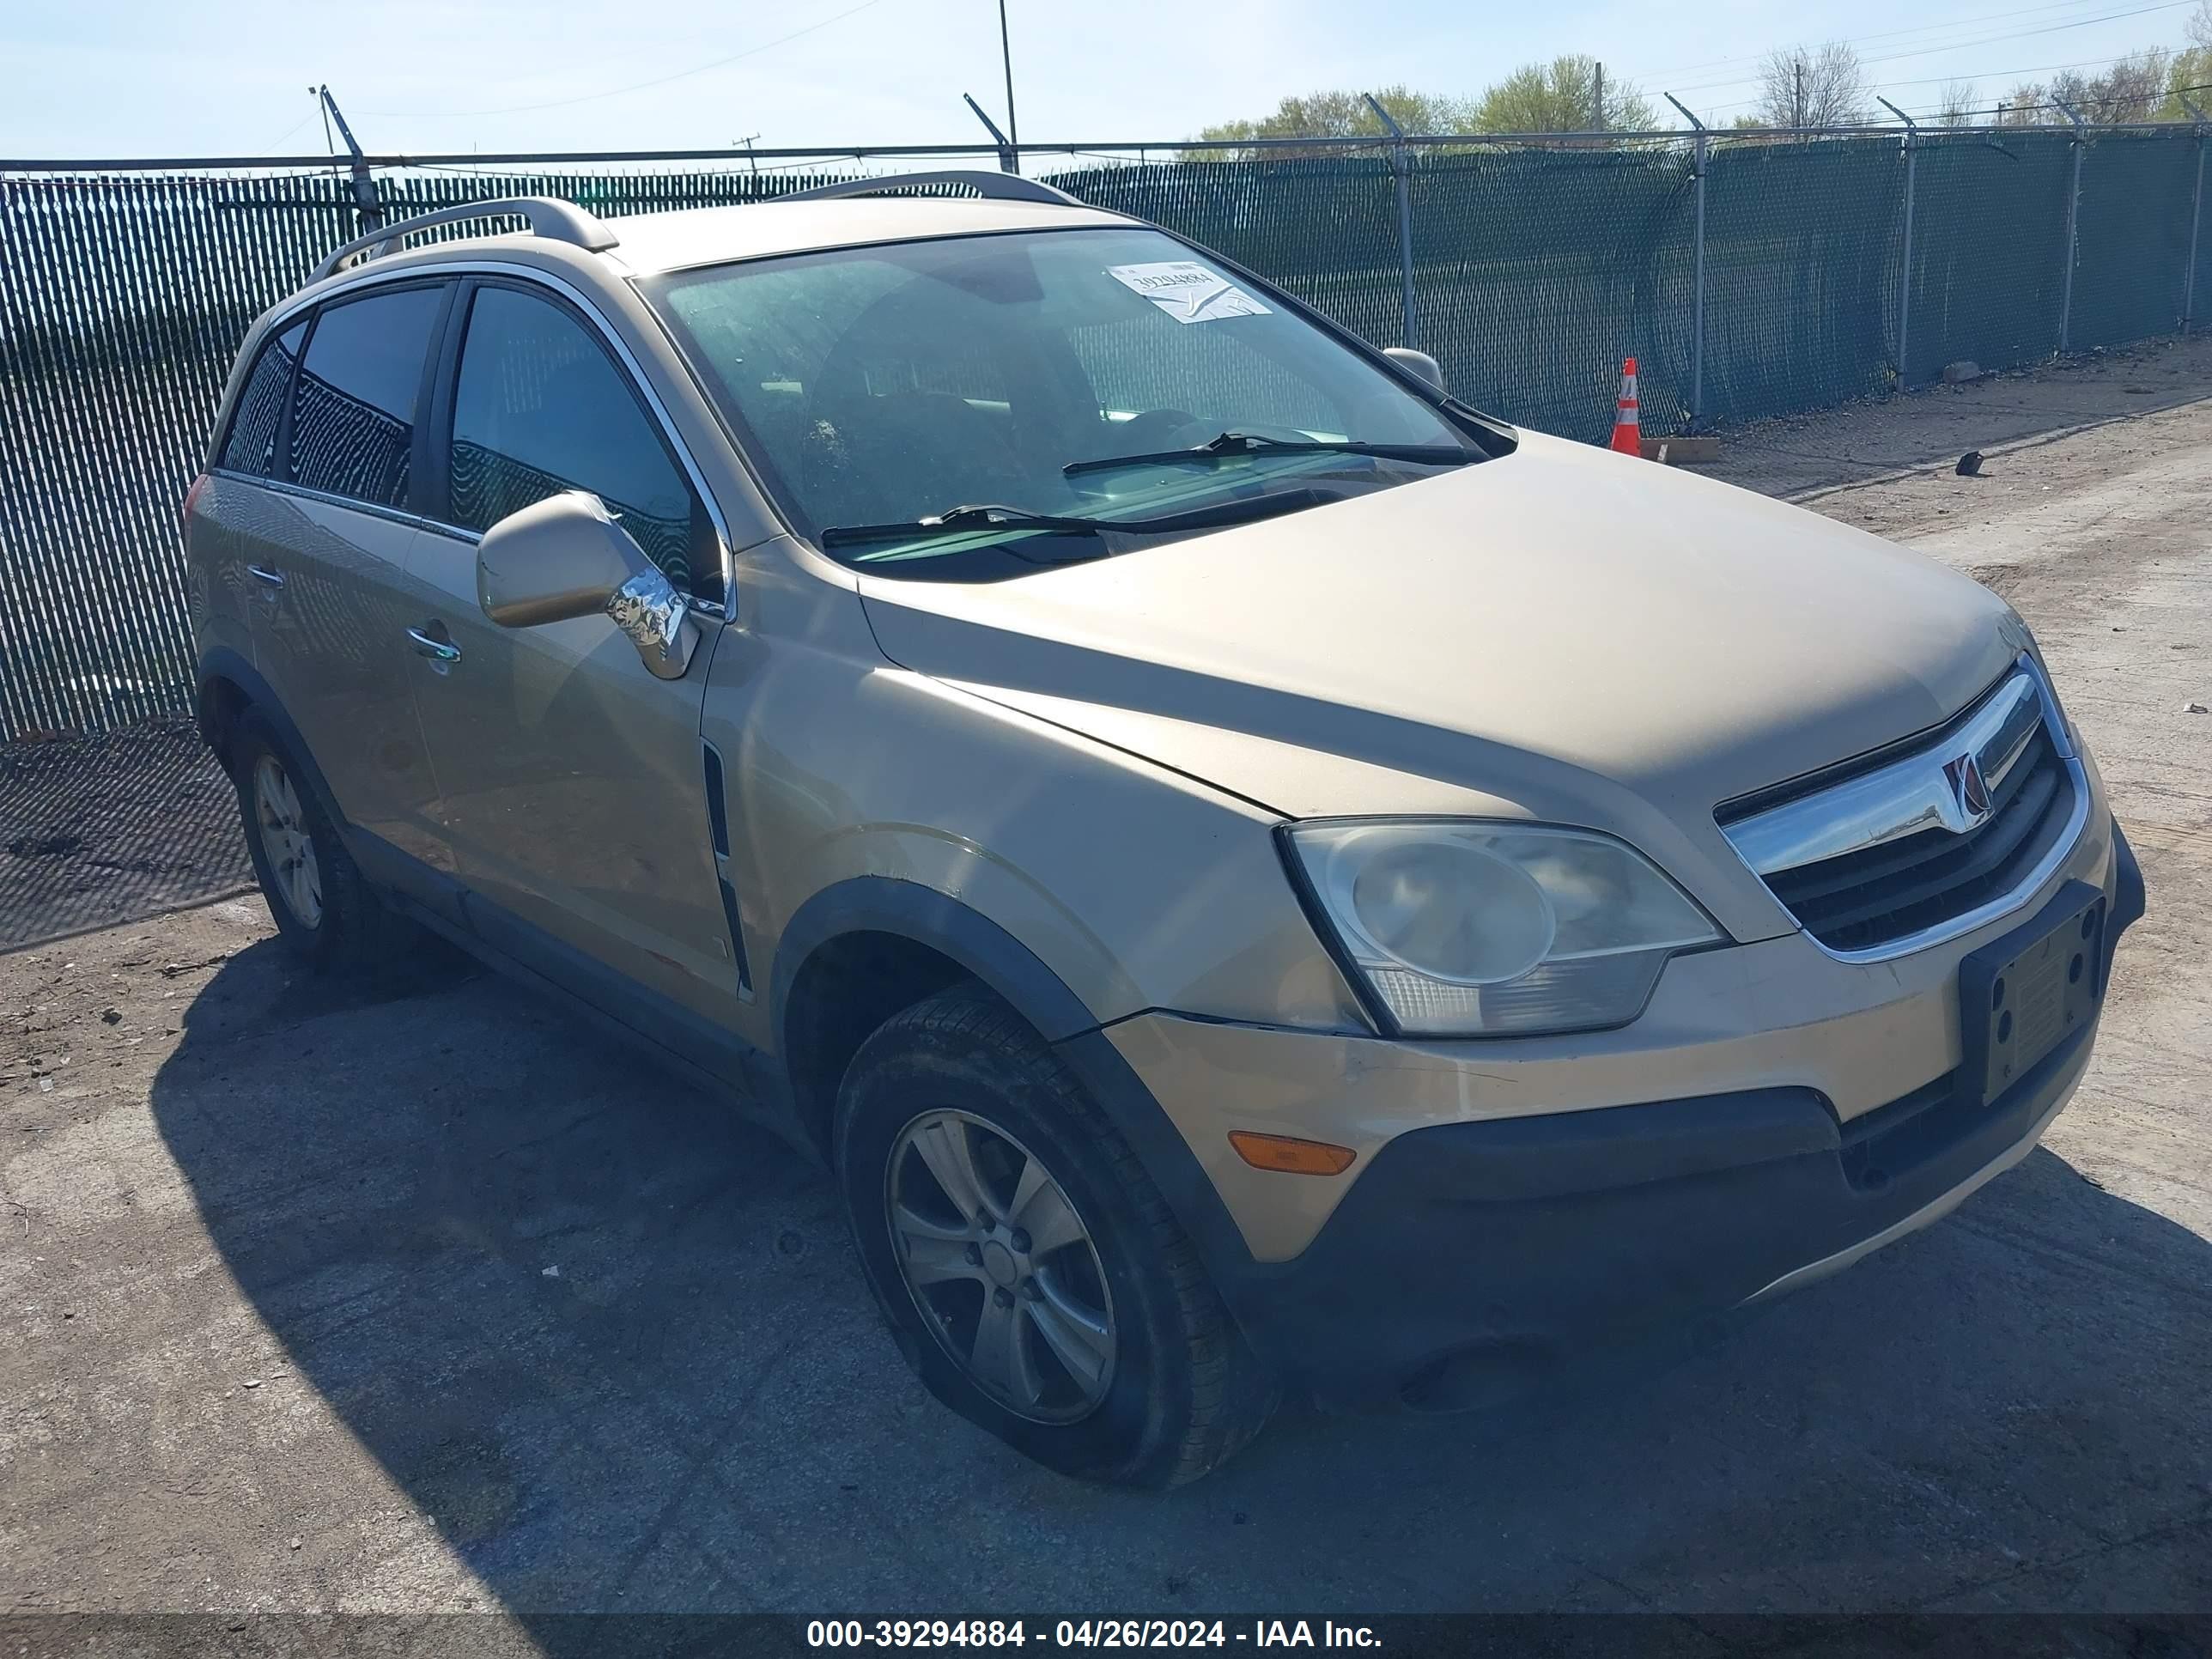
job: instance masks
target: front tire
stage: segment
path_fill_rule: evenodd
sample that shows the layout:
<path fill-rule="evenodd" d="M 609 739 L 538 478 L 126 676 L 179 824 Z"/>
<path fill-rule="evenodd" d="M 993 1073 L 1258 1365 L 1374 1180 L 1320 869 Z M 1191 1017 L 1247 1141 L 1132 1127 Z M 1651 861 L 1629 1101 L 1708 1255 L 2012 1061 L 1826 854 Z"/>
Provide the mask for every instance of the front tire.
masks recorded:
<path fill-rule="evenodd" d="M 377 965 L 387 956 L 392 919 L 356 866 L 307 783 L 305 772 L 265 715 L 250 708 L 239 717 L 224 756 L 236 793 L 251 862 L 283 945 L 296 957 L 319 972 L 360 972 Z"/>
<path fill-rule="evenodd" d="M 1072 1476 L 1116 1485 L 1162 1488 L 1199 1478 L 1233 1455 L 1264 1425 L 1276 1394 L 1205 1275 L 1194 1248 L 1132 1152 L 1048 1046 L 1004 1005 L 976 988 L 935 995 L 893 1018 L 860 1048 L 839 1090 L 835 1147 L 838 1178 L 869 1281 L 908 1362 L 941 1401 L 1042 1463 Z"/>

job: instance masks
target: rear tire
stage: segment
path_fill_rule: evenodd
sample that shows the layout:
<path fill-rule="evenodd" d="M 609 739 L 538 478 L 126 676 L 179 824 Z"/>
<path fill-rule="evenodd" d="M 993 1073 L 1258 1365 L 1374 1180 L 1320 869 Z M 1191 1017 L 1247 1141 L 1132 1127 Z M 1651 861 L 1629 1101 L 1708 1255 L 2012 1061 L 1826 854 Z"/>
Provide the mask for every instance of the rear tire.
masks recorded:
<path fill-rule="evenodd" d="M 224 758 L 237 793 L 246 844 L 257 878 L 285 948 L 318 972 L 348 973 L 365 971 L 383 963 L 391 953 L 396 921 L 360 873 L 306 780 L 307 775 L 270 721 L 256 708 L 242 712 L 232 730 Z"/>
<path fill-rule="evenodd" d="M 1038 1462 L 1072 1477 L 1156 1489 L 1196 1480 L 1232 1455 L 1263 1427 L 1278 1395 L 1206 1276 L 1195 1250 L 1137 1158 L 1051 1048 L 1002 1003 L 977 988 L 955 988 L 896 1015 L 863 1044 L 840 1086 L 834 1135 L 837 1176 L 870 1283 L 908 1362 L 938 1399 Z"/>

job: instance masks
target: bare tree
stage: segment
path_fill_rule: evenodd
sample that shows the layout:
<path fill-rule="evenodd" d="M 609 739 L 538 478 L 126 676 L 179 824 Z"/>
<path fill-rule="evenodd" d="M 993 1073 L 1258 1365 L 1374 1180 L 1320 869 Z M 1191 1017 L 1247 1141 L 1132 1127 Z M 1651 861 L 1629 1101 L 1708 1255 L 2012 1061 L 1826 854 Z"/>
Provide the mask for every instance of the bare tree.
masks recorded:
<path fill-rule="evenodd" d="M 1760 69 L 1759 117 L 1770 125 L 1800 128 L 1856 125 L 1864 118 L 1871 94 L 1856 54 L 1845 42 L 1834 41 L 1811 51 L 1802 47 L 1770 52 Z"/>
<path fill-rule="evenodd" d="M 2055 110 L 2048 110 L 2045 89 L 2040 82 L 2021 82 L 2004 95 L 1998 106 L 1997 125 L 2008 127 L 2027 127 L 2043 124 L 2047 113 L 2051 119 L 2063 119 Z"/>
<path fill-rule="evenodd" d="M 2202 50 L 2212 50 L 2212 0 L 2201 0 L 2185 25 L 2187 36 L 2193 46 Z"/>
<path fill-rule="evenodd" d="M 1975 112 L 1974 106 L 1977 92 L 1976 83 L 1971 80 L 1954 79 L 1942 87 L 1937 103 L 1936 123 L 1946 127 L 1959 127 L 1967 125 Z"/>

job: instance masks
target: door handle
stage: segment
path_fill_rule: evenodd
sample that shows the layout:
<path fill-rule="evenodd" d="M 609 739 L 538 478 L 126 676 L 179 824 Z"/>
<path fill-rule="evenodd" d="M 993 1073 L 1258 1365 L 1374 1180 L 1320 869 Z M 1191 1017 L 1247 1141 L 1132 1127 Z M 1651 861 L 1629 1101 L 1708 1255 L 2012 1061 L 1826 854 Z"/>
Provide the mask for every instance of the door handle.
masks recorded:
<path fill-rule="evenodd" d="M 285 579 L 282 573 L 275 569 L 258 565 L 249 564 L 246 568 L 249 574 L 256 580 L 274 588 L 282 588 L 285 584 Z"/>
<path fill-rule="evenodd" d="M 463 653 L 458 646 L 419 629 L 410 628 L 407 634 L 417 654 L 443 664 L 452 664 L 460 661 Z"/>

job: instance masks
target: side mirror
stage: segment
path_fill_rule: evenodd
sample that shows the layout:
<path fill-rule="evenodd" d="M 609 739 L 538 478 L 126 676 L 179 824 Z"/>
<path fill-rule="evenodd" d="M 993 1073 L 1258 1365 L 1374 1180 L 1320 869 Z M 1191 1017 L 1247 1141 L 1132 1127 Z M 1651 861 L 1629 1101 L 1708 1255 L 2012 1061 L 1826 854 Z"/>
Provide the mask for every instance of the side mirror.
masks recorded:
<path fill-rule="evenodd" d="M 503 628 L 531 627 L 597 614 L 605 614 L 630 638 L 647 669 L 660 678 L 681 678 L 699 638 L 684 599 L 592 494 L 572 490 L 546 499 L 500 520 L 479 541 L 477 567 L 479 605 L 489 619 Z"/>
<path fill-rule="evenodd" d="M 1427 353 L 1407 347 L 1385 348 L 1383 355 L 1413 373 L 1441 393 L 1446 391 L 1443 372 L 1437 360 Z"/>

